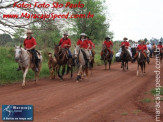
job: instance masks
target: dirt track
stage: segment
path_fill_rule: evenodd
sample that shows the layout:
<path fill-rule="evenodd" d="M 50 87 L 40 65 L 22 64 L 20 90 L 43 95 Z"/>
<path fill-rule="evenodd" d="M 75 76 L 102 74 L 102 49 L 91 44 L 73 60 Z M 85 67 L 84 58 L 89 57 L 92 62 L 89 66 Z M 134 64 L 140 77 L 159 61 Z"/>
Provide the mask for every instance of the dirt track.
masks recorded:
<path fill-rule="evenodd" d="M 155 74 L 153 73 L 155 64 L 153 59 L 152 62 L 147 67 L 147 72 L 144 77 L 137 77 L 136 72 L 137 64 L 129 64 L 129 71 L 125 72 L 121 71 L 120 67 L 120 63 L 114 63 L 111 70 L 104 71 L 104 66 L 96 67 L 93 71 L 93 75 L 86 80 L 84 80 L 78 83 L 75 82 L 75 78 L 70 80 L 68 76 L 65 77 L 64 82 L 57 79 L 53 80 L 49 80 L 48 78 L 40 80 L 36 86 L 33 82 L 28 82 L 26 88 L 22 89 L 20 84 L 13 84 L 5 86 L 0 86 L 0 105 L 5 104 L 21 104 L 34 105 L 34 122 L 78 122 L 80 121 L 85 122 L 89 121 L 90 122 L 119 122 L 118 120 L 120 116 L 118 114 L 116 120 L 110 117 L 110 114 L 117 110 L 122 106 L 125 106 L 130 100 L 134 99 L 133 96 L 142 90 L 143 92 L 144 87 L 154 81 Z M 150 117 L 144 121 L 150 122 L 149 119 L 153 122 Z M 0 121 L 2 120 L 0 115 Z M 163 69 L 163 65 L 161 68 Z M 0 114 L 1 116 L 1 109 Z"/>

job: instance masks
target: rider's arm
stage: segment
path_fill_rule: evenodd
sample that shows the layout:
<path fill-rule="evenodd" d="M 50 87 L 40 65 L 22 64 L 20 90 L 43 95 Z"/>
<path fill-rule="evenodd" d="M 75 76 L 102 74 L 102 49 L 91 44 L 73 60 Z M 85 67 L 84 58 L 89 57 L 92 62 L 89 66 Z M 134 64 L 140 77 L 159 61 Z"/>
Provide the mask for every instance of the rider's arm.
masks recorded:
<path fill-rule="evenodd" d="M 35 45 L 30 48 L 29 48 L 25 50 L 30 50 L 35 48 L 37 46 Z"/>

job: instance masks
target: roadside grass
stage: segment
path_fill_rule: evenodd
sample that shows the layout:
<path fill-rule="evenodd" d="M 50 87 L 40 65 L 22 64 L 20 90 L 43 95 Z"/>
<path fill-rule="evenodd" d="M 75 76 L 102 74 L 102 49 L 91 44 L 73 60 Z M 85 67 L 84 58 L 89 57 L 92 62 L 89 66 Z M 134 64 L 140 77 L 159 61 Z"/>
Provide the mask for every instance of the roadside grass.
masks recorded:
<path fill-rule="evenodd" d="M 142 98 L 141 102 L 146 103 L 150 103 L 151 101 L 151 99 L 147 98 L 143 99 Z"/>
<path fill-rule="evenodd" d="M 120 114 L 123 116 L 127 116 L 128 114 L 128 112 L 124 112 Z"/>
<path fill-rule="evenodd" d="M 143 111 L 140 110 L 135 110 L 134 109 L 133 114 L 137 115 L 141 112 Z"/>
<path fill-rule="evenodd" d="M 157 93 L 157 90 L 155 89 L 153 89 L 149 92 L 153 95 L 156 95 L 157 94 L 163 95 L 163 87 L 160 88 L 160 93 Z"/>

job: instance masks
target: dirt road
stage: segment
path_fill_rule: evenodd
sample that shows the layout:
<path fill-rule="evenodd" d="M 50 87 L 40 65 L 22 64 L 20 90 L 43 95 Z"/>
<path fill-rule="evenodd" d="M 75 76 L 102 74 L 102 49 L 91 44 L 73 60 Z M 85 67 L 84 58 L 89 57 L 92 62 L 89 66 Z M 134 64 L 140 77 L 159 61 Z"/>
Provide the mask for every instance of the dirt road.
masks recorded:
<path fill-rule="evenodd" d="M 129 71 L 123 72 L 120 67 L 120 63 L 114 63 L 110 70 L 105 71 L 103 66 L 95 67 L 92 75 L 86 81 L 86 79 L 78 83 L 75 82 L 75 78 L 70 80 L 68 76 L 66 76 L 63 82 L 57 79 L 53 80 L 47 79 L 49 78 L 41 79 L 36 86 L 33 82 L 28 82 L 26 88 L 22 89 L 20 83 L 0 87 L 0 105 L 5 104 L 25 104 L 34 106 L 34 122 L 82 122 L 119 122 L 120 115 L 118 115 L 113 117 L 109 116 L 112 114 L 122 106 L 127 106 L 127 103 L 133 100 L 133 96 L 144 89 L 147 85 L 154 81 L 155 74 L 153 73 L 155 66 L 153 59 L 149 65 L 147 65 L 147 69 L 146 73 L 144 77 L 137 77 L 136 72 L 137 64 L 129 64 Z M 144 113 L 147 117 L 143 122 L 149 122 L 153 122 L 152 117 Z M 139 121 L 136 117 L 133 122 Z M 0 115 L 0 122 L 2 119 Z M 163 66 L 160 67 L 163 69 Z M 1 109 L 0 114 L 1 116 Z"/>

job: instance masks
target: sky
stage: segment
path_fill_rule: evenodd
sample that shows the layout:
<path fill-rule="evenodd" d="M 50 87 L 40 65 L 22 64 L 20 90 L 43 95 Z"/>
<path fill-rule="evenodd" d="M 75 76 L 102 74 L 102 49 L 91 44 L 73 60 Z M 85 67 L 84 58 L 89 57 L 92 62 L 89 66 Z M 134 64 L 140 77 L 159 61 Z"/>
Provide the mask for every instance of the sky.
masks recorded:
<path fill-rule="evenodd" d="M 152 37 L 160 39 L 160 37 L 163 37 L 163 0 L 106 0 L 106 4 L 109 12 L 109 16 L 108 18 L 110 21 L 110 26 L 109 30 L 113 32 L 114 34 L 114 40 L 122 40 L 124 36 L 125 37 L 129 37 L 128 38 L 136 41 L 140 39 L 145 39 L 143 38 L 151 39 Z"/>

